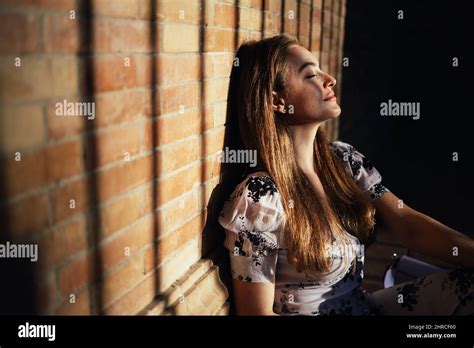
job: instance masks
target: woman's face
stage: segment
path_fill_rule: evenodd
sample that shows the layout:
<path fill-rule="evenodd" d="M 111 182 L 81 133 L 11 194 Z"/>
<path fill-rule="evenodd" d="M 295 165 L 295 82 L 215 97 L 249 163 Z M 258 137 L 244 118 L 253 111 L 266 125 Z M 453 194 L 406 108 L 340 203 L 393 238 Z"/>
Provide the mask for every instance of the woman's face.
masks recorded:
<path fill-rule="evenodd" d="M 293 45 L 288 48 L 287 64 L 288 68 L 285 79 L 287 86 L 287 99 L 274 94 L 274 110 L 279 111 L 285 110 L 284 116 L 290 124 L 302 124 L 307 123 L 322 122 L 339 116 L 341 111 L 332 88 L 336 83 L 335 78 L 328 74 L 320 70 L 319 63 L 311 53 L 306 49 L 298 45 Z"/>

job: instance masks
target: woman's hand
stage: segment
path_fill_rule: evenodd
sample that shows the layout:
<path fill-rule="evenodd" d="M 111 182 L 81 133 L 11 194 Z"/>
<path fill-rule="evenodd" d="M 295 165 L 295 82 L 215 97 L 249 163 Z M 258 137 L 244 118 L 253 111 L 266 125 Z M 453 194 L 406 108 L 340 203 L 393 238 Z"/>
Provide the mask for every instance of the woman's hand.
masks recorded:
<path fill-rule="evenodd" d="M 452 264 L 465 267 L 474 267 L 474 240 L 426 215 L 419 212 L 409 207 L 391 192 L 388 192 L 373 202 L 376 209 L 376 214 L 377 228 L 387 231 L 391 235 L 395 236 L 398 241 L 407 248 Z"/>

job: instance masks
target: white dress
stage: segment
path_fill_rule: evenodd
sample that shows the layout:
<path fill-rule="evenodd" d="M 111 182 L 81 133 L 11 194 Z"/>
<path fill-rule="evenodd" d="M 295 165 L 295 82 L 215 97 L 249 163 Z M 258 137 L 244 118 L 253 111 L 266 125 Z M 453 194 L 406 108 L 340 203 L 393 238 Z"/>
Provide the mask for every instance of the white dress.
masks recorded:
<path fill-rule="evenodd" d="M 306 272 L 298 273 L 295 266 L 288 263 L 284 236 L 285 230 L 285 215 L 280 195 L 268 172 L 256 172 L 249 175 L 238 185 L 225 203 L 219 218 L 220 225 L 224 228 L 226 235 L 224 246 L 229 250 L 230 256 L 232 277 L 246 282 L 270 282 L 275 283 L 274 312 L 283 315 L 374 315 L 385 314 L 389 311 L 399 314 L 414 307 L 418 294 L 409 294 L 412 302 L 407 305 L 396 304 L 397 292 L 405 294 L 407 290 L 420 291 L 420 282 L 399 287 L 384 289 L 372 294 L 360 288 L 363 278 L 364 254 L 363 246 L 356 237 L 346 232 L 352 243 L 334 243 L 327 251 L 338 257 L 333 257 L 329 272 L 316 277 Z M 381 176 L 374 166 L 359 152 L 352 146 L 339 140 L 329 144 L 331 149 L 346 165 L 348 170 L 360 188 L 374 200 L 389 191 L 381 182 Z M 436 284 L 446 280 L 450 275 L 445 274 Z M 436 283 L 427 287 L 432 291 Z M 462 272 L 464 285 L 467 278 Z M 427 282 L 421 283 L 432 284 L 429 276 Z M 454 289 L 455 283 L 450 282 L 451 288 Z M 426 309 L 420 308 L 419 313 Z"/>
<path fill-rule="evenodd" d="M 322 276 L 315 277 L 305 272 L 298 273 L 295 266 L 288 263 L 284 238 L 285 228 L 285 215 L 280 195 L 274 183 L 267 172 L 256 172 L 247 176 L 236 188 L 224 205 L 219 218 L 220 225 L 225 229 L 226 237 L 224 245 L 230 252 L 232 277 L 246 282 L 271 282 L 275 284 L 274 312 L 283 315 L 474 315 L 474 271 L 470 269 L 457 269 L 433 274 L 371 293 L 360 288 L 363 278 L 364 250 L 358 239 L 346 232 L 351 243 L 334 243 L 327 251 L 334 255 L 330 270 Z M 370 162 L 352 146 L 340 141 L 330 143 L 330 148 L 344 163 L 359 187 L 374 200 L 381 196 L 389 190 L 381 184 L 381 175 Z"/>

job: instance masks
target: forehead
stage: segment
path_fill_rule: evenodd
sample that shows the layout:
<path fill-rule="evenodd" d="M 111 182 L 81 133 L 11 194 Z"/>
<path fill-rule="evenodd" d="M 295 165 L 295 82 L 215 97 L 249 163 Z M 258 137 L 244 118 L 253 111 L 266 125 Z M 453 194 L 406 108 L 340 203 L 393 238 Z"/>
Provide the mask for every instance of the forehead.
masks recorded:
<path fill-rule="evenodd" d="M 301 46 L 297 45 L 293 45 L 288 48 L 287 61 L 288 65 L 294 70 L 297 71 L 304 63 L 309 62 L 313 62 L 318 65 L 320 65 L 318 61 L 311 52 L 310 52 L 305 48 Z"/>

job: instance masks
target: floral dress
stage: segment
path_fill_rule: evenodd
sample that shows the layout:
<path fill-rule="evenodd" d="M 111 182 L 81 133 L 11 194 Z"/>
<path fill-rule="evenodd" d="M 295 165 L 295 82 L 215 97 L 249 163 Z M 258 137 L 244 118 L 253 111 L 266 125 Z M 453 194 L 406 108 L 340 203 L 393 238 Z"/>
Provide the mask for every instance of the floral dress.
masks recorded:
<path fill-rule="evenodd" d="M 327 252 L 333 255 L 329 271 L 321 275 L 315 276 L 307 272 L 297 272 L 296 268 L 287 261 L 287 248 L 285 244 L 285 214 L 278 189 L 267 172 L 260 171 L 250 174 L 237 186 L 225 203 L 219 217 L 219 223 L 224 228 L 226 236 L 224 245 L 229 251 L 230 256 L 232 277 L 245 282 L 270 282 L 275 284 L 274 312 L 281 315 L 384 315 L 413 314 L 417 315 L 450 314 L 470 314 L 474 313 L 473 288 L 473 273 L 465 270 L 457 270 L 437 273 L 420 279 L 370 293 L 360 287 L 363 280 L 364 246 L 356 237 L 346 232 L 349 242 L 342 243 L 333 238 L 333 243 L 327 248 Z M 366 157 L 349 144 L 339 141 L 335 141 L 329 144 L 333 154 L 342 161 L 360 188 L 370 196 L 373 201 L 389 191 L 381 182 L 381 175 Z"/>

